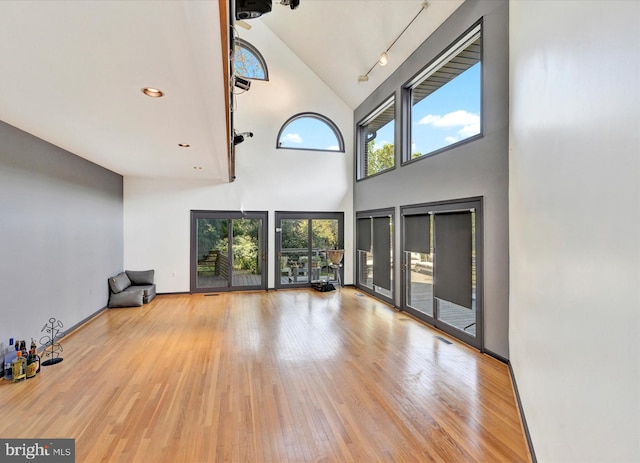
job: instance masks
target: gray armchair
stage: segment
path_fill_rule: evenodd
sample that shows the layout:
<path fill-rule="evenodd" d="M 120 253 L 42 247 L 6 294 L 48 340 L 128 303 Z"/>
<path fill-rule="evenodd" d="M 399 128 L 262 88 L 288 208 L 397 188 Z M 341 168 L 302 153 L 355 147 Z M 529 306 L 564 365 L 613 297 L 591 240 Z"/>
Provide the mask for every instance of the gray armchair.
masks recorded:
<path fill-rule="evenodd" d="M 128 270 L 108 279 L 110 293 L 108 307 L 112 308 L 121 307 L 138 307 L 151 301 L 156 295 L 156 286 L 154 282 L 154 270 L 140 271 L 130 271 Z"/>

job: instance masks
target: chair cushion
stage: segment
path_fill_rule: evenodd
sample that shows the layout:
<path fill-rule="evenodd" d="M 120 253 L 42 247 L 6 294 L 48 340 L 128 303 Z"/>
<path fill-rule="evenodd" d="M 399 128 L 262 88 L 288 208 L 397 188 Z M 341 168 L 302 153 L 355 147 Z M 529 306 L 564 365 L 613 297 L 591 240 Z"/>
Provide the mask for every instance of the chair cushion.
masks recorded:
<path fill-rule="evenodd" d="M 126 270 L 126 273 L 132 284 L 137 285 L 150 285 L 154 283 L 154 270 L 136 271 Z"/>
<path fill-rule="evenodd" d="M 130 291 L 123 291 L 119 293 L 115 293 L 110 295 L 109 302 L 109 308 L 132 307 L 138 307 L 143 305 L 143 295 L 144 291 L 140 290 L 134 290 Z"/>
<path fill-rule="evenodd" d="M 149 285 L 139 286 L 139 287 L 144 289 L 143 300 L 145 304 L 149 302 L 155 298 L 156 294 L 156 286 L 154 283 L 153 285 Z"/>
<path fill-rule="evenodd" d="M 111 291 L 115 294 L 119 293 L 131 285 L 131 281 L 125 272 L 122 272 L 117 275 L 113 277 L 109 278 L 109 284 Z"/>
<path fill-rule="evenodd" d="M 125 292 L 132 291 L 142 291 L 145 297 L 152 294 L 155 295 L 155 284 L 151 284 L 153 285 L 132 285 L 126 289 L 125 288 Z"/>

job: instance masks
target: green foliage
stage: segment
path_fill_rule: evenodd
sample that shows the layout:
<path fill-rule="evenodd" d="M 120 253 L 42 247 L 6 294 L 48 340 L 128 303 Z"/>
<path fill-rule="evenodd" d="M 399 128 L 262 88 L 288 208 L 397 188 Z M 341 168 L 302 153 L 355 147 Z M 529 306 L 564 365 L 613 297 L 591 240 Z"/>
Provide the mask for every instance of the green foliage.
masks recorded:
<path fill-rule="evenodd" d="M 281 248 L 285 249 L 306 248 L 308 244 L 308 220 L 304 219 L 285 219 L 281 221 Z"/>
<path fill-rule="evenodd" d="M 227 251 L 228 219 L 200 219 L 197 221 L 198 233 L 198 257 L 201 258 L 205 256 L 209 251 L 215 249 L 223 251 Z"/>
<path fill-rule="evenodd" d="M 309 219 L 284 219 L 281 223 L 281 249 L 304 249 L 308 248 Z M 334 219 L 312 219 L 312 247 L 315 249 L 330 249 L 340 245 L 338 238 L 338 221 Z"/>
<path fill-rule="evenodd" d="M 332 219 L 314 219 L 312 222 L 312 244 L 314 249 L 335 249 L 338 247 L 342 247 L 339 242 L 338 235 L 338 220 Z"/>
<path fill-rule="evenodd" d="M 368 142 L 367 149 L 368 154 L 367 159 L 367 168 L 366 175 L 372 175 L 387 169 L 392 168 L 395 164 L 394 144 L 386 144 L 376 150 L 375 147 L 375 139 Z"/>
<path fill-rule="evenodd" d="M 252 274 L 257 274 L 259 267 L 258 265 L 259 249 L 257 241 L 254 237 L 246 235 L 242 235 L 234 237 L 233 256 L 233 268 L 237 271 L 247 271 Z"/>
<path fill-rule="evenodd" d="M 233 250 L 234 270 L 243 270 L 256 274 L 259 269 L 259 252 L 260 220 L 254 219 L 232 219 L 233 235 Z M 228 239 L 229 219 L 198 219 L 198 255 L 200 259 L 210 251 L 217 250 L 227 254 L 229 247 Z"/>

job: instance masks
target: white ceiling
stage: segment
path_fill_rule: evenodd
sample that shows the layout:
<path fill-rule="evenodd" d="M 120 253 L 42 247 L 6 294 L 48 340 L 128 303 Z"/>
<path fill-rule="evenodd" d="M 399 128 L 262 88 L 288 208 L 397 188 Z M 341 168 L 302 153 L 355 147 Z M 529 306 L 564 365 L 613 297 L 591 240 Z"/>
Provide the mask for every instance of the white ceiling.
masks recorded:
<path fill-rule="evenodd" d="M 403 31 L 422 8 L 423 0 L 301 0 L 299 7 L 293 11 L 274 0 L 272 12 L 260 18 L 280 39 L 353 109 L 354 109 L 382 83 L 448 17 L 462 4 L 464 0 L 429 0 L 426 7 L 407 30 Z M 389 61 L 385 67 L 375 66 L 370 73 L 368 83 L 358 83 L 357 76 L 367 73 L 377 62 L 380 54 L 394 44 L 388 53 Z"/>
<path fill-rule="evenodd" d="M 125 176 L 201 179 L 213 182 L 226 182 L 228 178 L 222 60 L 217 2 L 185 0 L 167 1 L 24 1 L 0 0 L 0 119 L 60 147 Z M 462 0 L 430 0 L 430 4 L 389 52 L 389 66 L 373 68 L 368 83 L 357 84 L 357 75 L 366 73 L 421 8 L 423 0 L 301 0 L 300 7 L 293 11 L 274 0 L 272 12 L 252 21 L 262 21 L 328 85 L 352 108 L 356 107 L 445 19 L 461 4 Z M 167 94 L 162 99 L 152 99 L 140 93 L 143 86 L 158 87 Z M 177 143 L 189 143 L 191 148 L 180 148 Z"/>

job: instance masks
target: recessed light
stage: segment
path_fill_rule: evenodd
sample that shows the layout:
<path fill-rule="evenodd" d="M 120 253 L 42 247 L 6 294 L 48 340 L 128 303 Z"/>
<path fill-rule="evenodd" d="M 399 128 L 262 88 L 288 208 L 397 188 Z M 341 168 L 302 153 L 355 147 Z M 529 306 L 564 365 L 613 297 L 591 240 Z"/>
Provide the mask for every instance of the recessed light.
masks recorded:
<path fill-rule="evenodd" d="M 140 90 L 144 93 L 144 94 L 150 97 L 154 98 L 158 98 L 164 96 L 164 92 L 159 89 L 151 87 L 145 87 Z"/>
<path fill-rule="evenodd" d="M 201 170 L 203 169 L 202 166 L 194 166 L 193 169 L 196 170 Z"/>
<path fill-rule="evenodd" d="M 184 143 L 178 143 L 178 146 L 181 147 L 185 148 L 190 147 L 190 144 Z"/>

